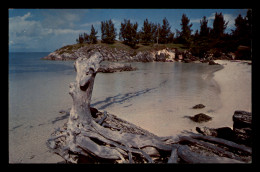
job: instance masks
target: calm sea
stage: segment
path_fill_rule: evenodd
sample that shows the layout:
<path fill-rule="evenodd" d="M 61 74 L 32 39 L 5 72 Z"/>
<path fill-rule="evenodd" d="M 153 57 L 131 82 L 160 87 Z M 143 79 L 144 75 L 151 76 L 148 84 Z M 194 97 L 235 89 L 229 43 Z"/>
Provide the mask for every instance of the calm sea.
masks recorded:
<path fill-rule="evenodd" d="M 26 73 L 45 72 L 60 72 L 68 70 L 71 70 L 71 64 L 74 62 L 68 61 L 62 61 L 64 62 L 57 61 L 41 60 L 40 58 L 48 55 L 50 53 L 48 52 L 12 52 L 14 53 L 9 53 L 9 74 L 22 73 Z"/>
<path fill-rule="evenodd" d="M 67 94 L 68 84 L 73 80 L 75 73 L 73 67 L 73 62 L 71 61 L 62 62 L 58 61 L 53 61 L 41 60 L 40 58 L 45 56 L 49 54 L 48 52 L 35 52 L 29 53 L 9 53 L 9 81 L 8 85 L 9 89 L 9 129 L 26 124 L 31 126 L 30 122 L 35 122 L 42 123 L 41 120 L 50 118 L 59 111 L 58 108 L 62 108 L 62 102 L 64 102 L 64 95 L 69 103 L 70 98 Z"/>

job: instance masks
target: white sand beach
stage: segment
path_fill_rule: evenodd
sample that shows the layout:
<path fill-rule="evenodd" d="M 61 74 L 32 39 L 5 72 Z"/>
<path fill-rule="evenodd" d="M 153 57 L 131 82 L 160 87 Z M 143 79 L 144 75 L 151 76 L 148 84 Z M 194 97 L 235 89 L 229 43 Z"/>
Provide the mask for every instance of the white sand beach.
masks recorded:
<path fill-rule="evenodd" d="M 223 65 L 225 68 L 214 73 L 214 79 L 220 87 L 220 97 L 222 104 L 221 108 L 220 108 L 215 112 L 211 127 L 233 127 L 233 123 L 232 118 L 235 110 L 242 110 L 252 112 L 252 66 L 248 65 L 247 61 L 241 61 L 215 60 L 215 62 Z"/>

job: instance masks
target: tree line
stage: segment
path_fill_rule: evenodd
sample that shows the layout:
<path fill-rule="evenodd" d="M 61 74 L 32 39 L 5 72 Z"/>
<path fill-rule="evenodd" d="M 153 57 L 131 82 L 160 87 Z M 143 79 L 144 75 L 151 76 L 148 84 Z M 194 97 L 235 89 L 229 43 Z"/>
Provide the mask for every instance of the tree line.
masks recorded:
<path fill-rule="evenodd" d="M 119 40 L 125 44 L 133 48 L 140 43 L 144 45 L 155 44 L 170 44 L 168 43 L 182 44 L 196 56 L 200 57 L 204 57 L 207 52 L 211 51 L 215 56 L 219 56 L 221 52 L 233 52 L 237 50 L 240 45 L 251 48 L 252 41 L 252 11 L 248 10 L 244 18 L 240 13 L 235 20 L 235 30 L 231 30 L 231 33 L 225 33 L 228 23 L 225 21 L 222 13 L 215 13 L 215 17 L 212 28 L 208 27 L 208 21 L 205 15 L 200 21 L 200 30 L 196 30 L 192 35 L 192 24 L 186 14 L 183 14 L 181 20 L 181 28 L 180 32 L 177 28 L 175 33 L 171 31 L 171 26 L 166 18 L 163 19 L 162 24 L 150 22 L 148 19 L 144 19 L 143 25 L 138 32 L 138 22 L 133 23 L 125 18 L 121 25 L 119 32 Z M 117 31 L 111 19 L 106 21 L 101 21 L 101 43 L 113 44 L 116 41 Z M 79 35 L 76 43 L 90 43 L 94 44 L 97 43 L 97 32 L 92 25 L 90 34 L 84 33 Z M 246 54 L 246 56 L 250 56 L 250 54 Z M 246 53 L 250 53 L 248 50 Z"/>

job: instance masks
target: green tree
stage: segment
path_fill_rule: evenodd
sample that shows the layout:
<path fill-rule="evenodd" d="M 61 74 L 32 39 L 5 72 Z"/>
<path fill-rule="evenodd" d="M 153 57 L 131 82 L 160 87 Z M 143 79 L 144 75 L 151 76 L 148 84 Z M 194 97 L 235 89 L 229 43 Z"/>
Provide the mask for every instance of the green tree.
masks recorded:
<path fill-rule="evenodd" d="M 92 24 L 91 28 L 91 32 L 89 36 L 89 39 L 92 44 L 96 44 L 97 42 L 97 36 L 96 36 L 98 32 L 98 31 L 95 30 Z"/>
<path fill-rule="evenodd" d="M 205 15 L 201 21 L 200 19 L 200 31 L 199 35 L 202 37 L 208 37 L 209 35 L 209 30 L 210 30 L 207 25 L 208 23 L 208 19 L 207 21 L 206 17 Z"/>
<path fill-rule="evenodd" d="M 120 40 L 123 40 L 123 43 L 132 47 L 136 47 L 134 46 L 138 43 L 138 39 L 139 35 L 137 31 L 138 25 L 138 23 L 137 22 L 133 24 L 128 20 L 124 19 L 124 21 L 125 22 L 121 23 L 121 26 L 119 36 Z"/>
<path fill-rule="evenodd" d="M 101 21 L 101 42 L 111 44 L 115 42 L 116 34 L 117 36 L 116 29 L 117 28 L 115 28 L 113 23 L 111 19 L 108 21 Z"/>
<path fill-rule="evenodd" d="M 154 41 L 153 34 L 155 33 L 153 33 L 155 30 L 153 23 L 149 23 L 148 19 L 144 20 L 143 26 L 140 33 L 140 38 L 143 44 L 148 44 L 153 42 Z"/>
<path fill-rule="evenodd" d="M 76 38 L 76 42 L 81 44 L 84 43 L 84 38 L 82 34 L 79 34 L 79 36 L 77 40 Z"/>
<path fill-rule="evenodd" d="M 188 46 L 190 46 L 191 42 L 191 36 L 192 28 L 191 30 L 192 24 L 189 23 L 190 21 L 186 15 L 187 14 L 183 14 L 182 16 L 181 23 L 181 32 L 179 34 L 178 42 L 184 44 Z"/>
<path fill-rule="evenodd" d="M 248 10 L 247 13 L 247 15 L 243 18 L 240 13 L 237 18 L 235 20 L 235 30 L 232 30 L 233 35 L 235 40 L 236 40 L 237 44 L 237 46 L 240 45 L 251 46 L 252 32 L 252 14 L 251 10 Z"/>
<path fill-rule="evenodd" d="M 222 14 L 223 13 L 219 13 L 219 15 L 216 11 L 215 16 L 215 18 L 213 22 L 213 26 L 212 33 L 211 33 L 213 38 L 221 38 L 225 36 L 224 33 L 224 32 L 227 27 L 228 22 L 225 22 L 224 18 Z"/>
<path fill-rule="evenodd" d="M 233 44 L 232 44 L 234 47 L 236 55 L 236 58 L 241 59 L 251 59 L 251 52 L 252 34 L 252 12 L 253 11 L 249 10 L 247 11 L 247 15 L 243 18 L 240 13 L 237 18 L 235 20 L 235 30 L 232 30 L 233 35 L 232 36 Z"/>
<path fill-rule="evenodd" d="M 165 17 L 163 20 L 163 23 L 161 27 L 160 26 L 159 35 L 159 43 L 166 44 L 164 43 L 168 43 L 170 35 L 171 36 L 172 36 L 171 34 L 171 30 L 170 30 L 171 28 L 169 23 L 167 19 Z"/>
<path fill-rule="evenodd" d="M 153 35 L 153 39 L 154 43 L 158 43 L 159 36 L 160 24 L 159 23 L 155 24 L 156 23 L 152 24 L 153 32 L 152 30 Z"/>
<path fill-rule="evenodd" d="M 91 43 L 90 39 L 90 35 L 86 33 L 83 33 L 83 37 L 84 41 L 82 42 L 87 43 Z"/>

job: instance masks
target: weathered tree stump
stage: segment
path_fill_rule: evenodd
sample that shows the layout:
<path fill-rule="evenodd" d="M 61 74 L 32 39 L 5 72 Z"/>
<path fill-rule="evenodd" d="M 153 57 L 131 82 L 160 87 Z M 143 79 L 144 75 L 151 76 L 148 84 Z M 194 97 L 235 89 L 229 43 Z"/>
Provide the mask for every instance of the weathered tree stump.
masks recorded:
<path fill-rule="evenodd" d="M 186 133 L 180 136 L 159 137 L 133 124 L 119 118 L 105 111 L 101 112 L 94 108 L 90 107 L 92 93 L 95 77 L 103 57 L 98 51 L 91 51 L 85 56 L 82 55 L 75 61 L 74 66 L 77 73 L 76 77 L 76 81 L 71 83 L 69 92 L 73 100 L 72 108 L 70 110 L 68 122 L 61 128 L 57 129 L 47 141 L 47 146 L 55 153 L 65 159 L 67 163 L 168 163 L 179 163 L 183 162 L 190 163 L 196 162 L 205 163 L 209 158 L 211 163 L 228 162 L 237 162 L 241 163 L 251 161 L 245 158 L 240 158 L 240 155 L 234 155 L 221 148 L 215 149 L 218 145 L 232 147 L 239 152 L 245 152 L 246 155 L 250 154 L 250 149 L 246 147 L 241 147 L 235 143 L 226 142 L 209 136 L 204 136 L 200 134 Z M 210 151 L 210 155 L 201 155 L 199 150 Z M 186 147 L 193 148 L 188 150 Z"/>

